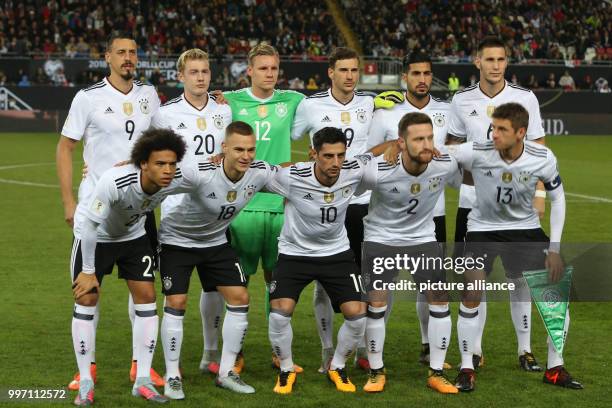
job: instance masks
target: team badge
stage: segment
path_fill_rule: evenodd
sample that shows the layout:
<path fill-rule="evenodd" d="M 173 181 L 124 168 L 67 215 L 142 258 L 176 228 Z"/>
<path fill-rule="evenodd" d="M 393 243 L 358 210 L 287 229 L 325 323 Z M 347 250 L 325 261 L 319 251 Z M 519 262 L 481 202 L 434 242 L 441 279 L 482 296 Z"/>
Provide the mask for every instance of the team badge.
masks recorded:
<path fill-rule="evenodd" d="M 352 191 L 350 186 L 346 186 L 342 191 L 342 196 L 345 198 L 349 197 L 351 195 Z"/>
<path fill-rule="evenodd" d="M 421 188 L 420 183 L 414 183 L 413 185 L 412 183 L 410 190 L 412 194 L 418 194 L 421 192 Z"/>
<path fill-rule="evenodd" d="M 334 193 L 332 192 L 328 193 L 324 193 L 324 201 L 329 204 L 330 203 L 334 200 Z"/>
<path fill-rule="evenodd" d="M 428 187 L 429 191 L 433 192 L 438 190 L 440 188 L 441 182 L 441 178 L 439 177 L 434 177 L 429 180 L 429 185 Z"/>
<path fill-rule="evenodd" d="M 555 288 L 549 288 L 542 290 L 542 299 L 546 304 L 546 306 L 550 308 L 557 307 L 562 300 L 562 296 L 559 290 Z"/>
<path fill-rule="evenodd" d="M 139 105 L 140 109 L 143 114 L 149 114 L 150 112 L 150 108 L 148 100 L 145 98 L 140 100 L 139 101 Z"/>
<path fill-rule="evenodd" d="M 126 116 L 131 116 L 133 113 L 133 106 L 131 102 L 124 102 L 123 105 L 123 111 Z"/>
<path fill-rule="evenodd" d="M 196 121 L 197 126 L 201 131 L 205 131 L 207 127 L 206 119 L 203 117 L 198 117 Z"/>
<path fill-rule="evenodd" d="M 491 105 L 487 106 L 487 115 L 488 117 L 492 117 L 492 115 L 496 107 L 494 105 Z"/>
<path fill-rule="evenodd" d="M 271 295 L 275 291 L 277 286 L 277 282 L 274 280 L 270 282 L 269 288 L 269 292 Z"/>
<path fill-rule="evenodd" d="M 341 112 L 341 122 L 346 125 L 348 125 L 351 123 L 351 119 L 350 112 L 344 111 L 345 112 Z"/>
<path fill-rule="evenodd" d="M 439 127 L 443 127 L 445 124 L 445 117 L 443 114 L 439 113 L 434 113 L 436 114 L 433 114 L 433 124 Z"/>
<path fill-rule="evenodd" d="M 145 199 L 142 204 L 141 207 L 141 209 L 146 209 L 149 205 L 151 202 L 151 200 L 149 199 Z"/>
<path fill-rule="evenodd" d="M 282 117 L 286 116 L 288 111 L 287 104 L 282 102 L 280 102 L 275 105 L 275 111 L 277 115 L 277 116 Z"/>
<path fill-rule="evenodd" d="M 512 173 L 508 172 L 504 172 L 501 178 L 504 183 L 510 183 L 512 180 Z"/>
<path fill-rule="evenodd" d="M 237 197 L 237 191 L 233 190 L 232 190 L 227 193 L 226 200 L 231 203 L 235 201 Z"/>
<path fill-rule="evenodd" d="M 220 130 L 222 129 L 224 124 L 223 119 L 224 118 L 220 115 L 217 115 L 213 116 L 213 121 L 215 127 Z"/>
<path fill-rule="evenodd" d="M 249 185 L 244 189 L 245 193 L 244 194 L 244 198 L 248 200 L 249 199 L 254 195 L 255 191 L 255 185 Z"/>
<path fill-rule="evenodd" d="M 361 109 L 359 109 L 356 111 L 357 119 L 360 123 L 365 123 L 367 119 L 366 113 L 365 110 Z"/>
<path fill-rule="evenodd" d="M 171 289 L 172 285 L 172 281 L 171 277 L 165 277 L 163 280 L 163 285 L 165 290 L 167 290 Z"/>
<path fill-rule="evenodd" d="M 528 184 L 531 177 L 531 174 L 527 171 L 521 171 L 519 175 L 519 181 L 524 184 Z"/>
<path fill-rule="evenodd" d="M 257 108 L 257 113 L 260 118 L 264 118 L 267 117 L 268 113 L 268 109 L 266 105 L 259 105 Z"/>

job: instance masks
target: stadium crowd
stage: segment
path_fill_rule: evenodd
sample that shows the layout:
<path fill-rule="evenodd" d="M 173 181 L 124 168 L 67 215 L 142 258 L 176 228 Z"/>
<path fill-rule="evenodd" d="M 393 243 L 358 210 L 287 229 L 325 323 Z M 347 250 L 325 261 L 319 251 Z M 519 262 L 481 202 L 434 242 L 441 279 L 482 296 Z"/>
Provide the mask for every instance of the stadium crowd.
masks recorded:
<path fill-rule="evenodd" d="M 366 2 L 355 0 L 341 0 L 346 16 L 359 38 L 366 55 L 401 57 L 411 50 L 421 48 L 426 49 L 436 57 L 453 57 L 457 60 L 469 60 L 478 42 L 486 35 L 498 35 L 505 39 L 511 48 L 513 57 L 517 62 L 527 59 L 612 60 L 612 44 L 610 36 L 612 25 L 612 6 L 607 1 L 573 0 L 564 1 L 508 0 L 476 0 L 461 2 L 454 2 L 446 0 L 421 1 L 417 0 L 388 1 L 384 0 L 373 0 Z"/>

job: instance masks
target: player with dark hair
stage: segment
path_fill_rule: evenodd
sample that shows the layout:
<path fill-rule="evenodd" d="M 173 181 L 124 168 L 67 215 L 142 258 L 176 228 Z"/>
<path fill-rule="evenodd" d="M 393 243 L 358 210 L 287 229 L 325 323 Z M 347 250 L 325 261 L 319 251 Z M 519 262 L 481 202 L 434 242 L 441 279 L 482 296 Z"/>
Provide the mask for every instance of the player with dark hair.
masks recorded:
<path fill-rule="evenodd" d="M 117 163 L 128 159 L 132 147 L 143 131 L 149 128 L 152 118 L 159 106 L 159 99 L 154 88 L 134 80 L 137 61 L 137 45 L 132 36 L 126 33 L 115 32 L 108 39 L 105 59 L 109 67 L 110 74 L 101 81 L 78 92 L 74 98 L 59 138 L 56 158 L 58 175 L 64 210 L 64 219 L 73 230 L 75 242 L 81 238 L 81 223 L 85 217 L 86 207 L 97 182 L 103 172 Z M 79 186 L 78 207 L 73 194 L 72 159 L 74 150 L 81 139 L 84 143 L 83 158 L 88 168 L 88 173 Z M 157 233 L 153 213 L 147 215 L 146 228 L 152 249 L 157 250 Z M 96 380 L 95 350 L 91 350 L 91 377 Z M 70 390 L 79 390 L 79 377 L 77 373 L 69 385 Z M 163 385 L 163 379 L 153 370 L 152 375 L 156 385 Z M 133 304 L 130 297 L 130 319 L 134 322 Z M 130 375 L 135 375 L 136 366 L 134 354 Z M 99 322 L 99 312 L 96 308 L 94 327 Z"/>
<path fill-rule="evenodd" d="M 345 133 L 347 140 L 346 158 L 350 159 L 355 156 L 366 152 L 368 144 L 368 134 L 373 112 L 373 102 L 371 96 L 355 90 L 359 82 L 360 64 L 358 52 L 350 48 L 338 47 L 333 50 L 329 57 L 328 74 L 331 81 L 331 88 L 326 91 L 316 93 L 302 100 L 297 109 L 292 130 L 292 139 L 297 140 L 307 132 L 313 144 L 313 135 L 322 128 L 332 126 L 340 129 Z M 313 304 L 317 326 L 322 345 L 322 360 L 320 372 L 326 373 L 334 353 L 333 338 L 333 309 L 329 298 L 318 281 L 315 284 Z M 363 218 L 367 213 L 369 193 L 353 198 L 347 210 L 346 225 L 347 235 L 358 266 L 361 264 L 361 247 L 363 240 Z M 356 361 L 358 366 L 367 369 L 367 355 L 364 339 L 357 348 Z"/>
<path fill-rule="evenodd" d="M 515 283 L 513 301 L 530 304 L 529 290 L 522 275 L 524 271 L 547 268 L 551 282 L 557 282 L 563 274 L 563 262 L 559 253 L 565 215 L 565 196 L 555 156 L 548 148 L 526 139 L 531 121 L 528 111 L 520 103 L 504 103 L 492 111 L 491 140 L 480 143 L 472 142 L 456 146 L 453 153 L 459 164 L 472 173 L 476 194 L 475 205 L 469 214 L 465 247 L 466 256 L 485 259 L 484 269 L 465 272 L 466 281 L 484 280 L 491 271 L 496 258 L 500 255 L 508 280 Z M 461 369 L 455 384 L 462 391 L 473 391 L 475 383 L 473 352 L 480 326 L 480 315 L 478 307 L 483 291 L 465 291 L 460 308 L 457 327 L 461 358 Z M 548 360 L 543 382 L 580 390 L 583 386 L 571 377 L 563 365 L 563 357 L 555 348 L 552 341 L 548 337 Z M 532 204 L 538 181 L 543 183 L 551 198 L 550 239 L 541 228 L 539 217 Z M 569 328 L 569 308 L 565 318 L 564 334 Z"/>
<path fill-rule="evenodd" d="M 347 141 L 345 133 L 341 129 L 326 127 L 316 132 L 313 137 L 311 155 L 315 162 L 298 163 L 280 170 L 267 189 L 286 197 L 286 215 L 279 242 L 279 259 L 273 274 L 270 291 L 269 337 L 275 353 L 280 360 L 280 372 L 273 392 L 284 394 L 291 393 L 296 376 L 293 366 L 291 317 L 303 288 L 313 281 L 319 281 L 329 296 L 334 309 L 343 313 L 345 320 L 338 333 L 337 345 L 327 374 L 338 390 L 344 392 L 355 392 L 355 387 L 348 378 L 345 366 L 347 357 L 365 334 L 365 304 L 362 300 L 362 288 L 360 275 L 349 243 L 344 225 L 347 209 L 352 197 L 358 186 L 368 186 L 376 178 L 376 166 L 371 155 L 360 155 L 345 161 Z"/>
<path fill-rule="evenodd" d="M 98 289 L 104 276 L 111 273 L 115 263 L 118 267 L 119 277 L 125 280 L 134 300 L 135 316 L 133 335 L 138 363 L 136 379 L 131 393 L 154 402 L 166 402 L 166 398 L 158 394 L 151 381 L 150 369 L 157 340 L 158 325 L 155 298 L 153 261 L 154 253 L 146 236 L 144 226 L 146 213 L 153 210 L 167 195 L 188 190 L 198 183 L 196 171 L 187 171 L 184 176 L 177 168 L 177 164 L 185 154 L 185 144 L 181 137 L 170 130 L 146 130 L 135 144 L 130 155 L 132 164 L 108 169 L 99 179 L 88 203 L 84 208 L 80 237 L 74 240 L 71 265 L 75 303 L 72 324 L 73 343 L 80 374 L 80 387 L 75 401 L 76 405 L 93 405 L 94 382 L 90 375 L 91 354 L 95 347 L 95 332 L 94 313 L 99 300 Z"/>

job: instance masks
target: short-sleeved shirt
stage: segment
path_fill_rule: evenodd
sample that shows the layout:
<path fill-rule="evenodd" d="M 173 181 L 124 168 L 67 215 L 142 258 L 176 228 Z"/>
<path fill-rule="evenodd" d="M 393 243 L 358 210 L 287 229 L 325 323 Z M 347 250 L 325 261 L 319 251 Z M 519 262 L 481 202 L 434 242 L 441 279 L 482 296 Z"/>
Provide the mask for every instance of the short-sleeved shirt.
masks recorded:
<path fill-rule="evenodd" d="M 358 189 L 363 190 L 370 189 L 375 182 L 377 171 L 376 163 L 372 155 L 358 155 L 352 159 L 344 162 L 337 181 L 330 187 L 324 186 L 315 178 L 315 162 L 302 162 L 279 170 L 268 186 L 268 190 L 284 196 L 287 200 L 284 223 L 279 240 L 279 253 L 298 256 L 329 256 L 348 250 L 350 246 L 344 225 L 347 209 L 352 197 Z"/>
<path fill-rule="evenodd" d="M 542 180 L 547 190 L 555 190 L 561 183 L 556 158 L 550 149 L 531 141 L 525 141 L 522 154 L 514 161 L 509 163 L 502 159 L 499 152 L 495 149 L 492 140 L 484 143 L 472 142 L 448 148 L 459 164 L 472 173 L 476 195 L 476 200 L 468 218 L 468 231 L 491 231 L 541 228 L 539 217 L 532 204 L 537 182 Z"/>
<path fill-rule="evenodd" d="M 265 161 L 273 165 L 291 161 L 291 130 L 296 110 L 304 95 L 295 91 L 285 90 L 274 90 L 273 95 L 266 99 L 261 99 L 253 95 L 250 88 L 245 88 L 237 91 L 225 92 L 224 96 L 232 109 L 232 120 L 237 121 L 244 121 L 252 126 L 256 136 L 256 159 Z M 283 212 L 283 200 L 280 196 L 260 191 L 250 202 L 245 209 L 253 211 Z"/>

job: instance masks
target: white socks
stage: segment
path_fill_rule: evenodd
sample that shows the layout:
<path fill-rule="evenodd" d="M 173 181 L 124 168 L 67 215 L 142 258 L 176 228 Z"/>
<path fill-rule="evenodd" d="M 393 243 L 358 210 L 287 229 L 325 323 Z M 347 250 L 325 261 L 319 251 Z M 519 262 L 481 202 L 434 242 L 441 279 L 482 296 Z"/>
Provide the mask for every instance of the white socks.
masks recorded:
<path fill-rule="evenodd" d="M 179 369 L 180 356 L 183 337 L 183 323 L 185 311 L 165 306 L 161 327 L 161 337 L 164 353 L 166 368 L 166 378 L 181 377 Z"/>
<path fill-rule="evenodd" d="M 428 342 L 430 346 L 430 368 L 437 370 L 442 370 L 447 350 L 450 342 L 452 325 L 448 303 L 445 305 L 428 305 L 429 314 L 428 335 Z"/>
<path fill-rule="evenodd" d="M 249 307 L 248 305 L 227 305 L 222 331 L 223 341 L 223 345 L 219 371 L 219 377 L 226 377 L 233 368 L 238 354 L 242 348 L 243 342 L 247 332 L 248 326 L 248 322 L 247 318 Z"/>
<path fill-rule="evenodd" d="M 354 350 L 365 333 L 366 323 L 366 319 L 365 314 L 346 318 L 338 333 L 337 345 L 335 351 L 331 364 L 331 369 L 344 368 L 348 357 Z"/>
<path fill-rule="evenodd" d="M 550 336 L 547 336 L 548 351 L 547 368 L 548 369 L 564 364 L 562 353 L 558 353 L 555 349 L 552 341 L 551 340 Z M 569 327 L 570 319 L 569 310 L 569 306 L 566 310 L 566 314 L 564 328 L 564 344 L 565 344 Z"/>
<path fill-rule="evenodd" d="M 429 307 L 426 295 L 420 292 L 417 294 L 416 305 L 416 311 L 420 326 L 421 338 L 421 344 L 425 344 L 429 343 L 428 336 Z"/>
<path fill-rule="evenodd" d="M 135 318 L 133 328 L 133 340 L 135 344 L 135 351 L 137 363 L 137 378 L 145 377 L 150 379 L 150 370 L 157 340 L 159 319 L 156 308 L 156 303 L 151 303 L 147 304 L 134 304 Z"/>
<path fill-rule="evenodd" d="M 222 295 L 218 291 L 210 292 L 206 292 L 202 290 L 199 303 L 202 322 L 204 345 L 204 353 L 218 350 L 218 340 L 220 323 L 225 303 Z"/>
<path fill-rule="evenodd" d="M 280 310 L 272 309 L 271 308 L 269 316 L 269 337 L 274 353 L 280 360 L 280 367 L 281 371 L 293 371 L 294 367 L 292 356 L 292 344 L 293 334 L 291 324 L 291 315 L 287 315 Z"/>
<path fill-rule="evenodd" d="M 95 349 L 95 332 L 94 315 L 96 310 L 96 306 L 84 306 L 75 304 L 73 313 L 72 326 L 72 336 L 74 349 L 81 380 L 92 380 L 90 372 L 90 366 L 93 359 L 92 354 Z"/>
<path fill-rule="evenodd" d="M 384 317 L 388 306 L 374 307 L 368 304 L 366 323 L 366 334 L 368 359 L 371 369 L 378 369 L 383 368 L 383 352 L 386 333 L 386 323 Z"/>
<path fill-rule="evenodd" d="M 134 333 L 135 312 L 133 298 L 130 292 L 128 295 L 128 315 L 131 323 L 132 333 Z M 132 359 L 133 361 L 137 360 L 136 347 L 136 340 L 132 334 Z"/>
<path fill-rule="evenodd" d="M 482 340 L 484 329 L 486 323 L 487 311 L 486 296 L 486 292 L 482 292 L 481 302 L 478 307 L 478 316 L 479 324 L 478 331 L 474 340 L 474 346 L 473 353 L 482 356 L 483 352 L 482 351 Z"/>
<path fill-rule="evenodd" d="M 529 289 L 524 278 L 513 279 L 507 278 L 508 282 L 515 284 L 515 290 L 510 292 L 510 308 L 512 320 L 516 334 L 518 343 L 517 351 L 519 356 L 527 352 L 531 352 L 531 345 L 530 341 L 531 329 L 531 299 Z"/>
<path fill-rule="evenodd" d="M 323 287 L 318 281 L 314 281 L 313 301 L 314 311 L 317 327 L 323 350 L 333 348 L 333 323 L 334 313 L 329 296 L 328 296 Z"/>
<path fill-rule="evenodd" d="M 457 329 L 461 359 L 461 369 L 474 369 L 473 364 L 472 356 L 474 353 L 474 347 L 475 339 L 480 328 L 479 319 L 479 308 L 468 308 L 461 302 L 457 324 Z M 431 357 L 431 347 L 430 349 L 430 359 Z"/>

